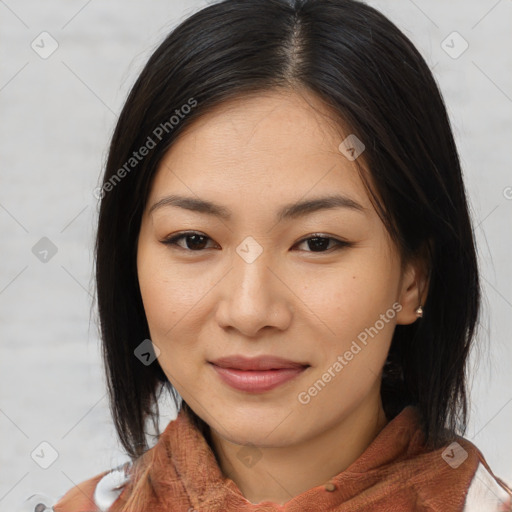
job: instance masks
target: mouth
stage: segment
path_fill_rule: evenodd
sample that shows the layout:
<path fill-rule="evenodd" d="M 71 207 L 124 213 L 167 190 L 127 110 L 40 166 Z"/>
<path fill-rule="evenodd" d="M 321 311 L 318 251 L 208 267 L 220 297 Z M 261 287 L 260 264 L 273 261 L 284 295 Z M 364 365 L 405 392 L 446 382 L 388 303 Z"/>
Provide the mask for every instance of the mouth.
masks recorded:
<path fill-rule="evenodd" d="M 310 366 L 308 363 L 298 362 L 274 356 L 262 356 L 251 358 L 239 355 L 235 355 L 217 359 L 209 362 L 219 367 L 240 370 L 269 370 L 294 369 Z"/>
<path fill-rule="evenodd" d="M 248 392 L 257 393 L 271 390 L 295 378 L 311 366 L 307 363 L 297 362 L 273 356 L 263 356 L 255 358 L 247 358 L 243 356 L 231 356 L 208 362 L 223 382 L 235 389 Z"/>

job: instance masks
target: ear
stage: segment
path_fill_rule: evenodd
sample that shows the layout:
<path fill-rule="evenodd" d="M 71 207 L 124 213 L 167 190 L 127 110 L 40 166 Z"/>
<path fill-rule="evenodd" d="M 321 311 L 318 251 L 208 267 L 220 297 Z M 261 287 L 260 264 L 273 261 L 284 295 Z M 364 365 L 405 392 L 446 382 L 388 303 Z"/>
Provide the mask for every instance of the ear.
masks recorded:
<path fill-rule="evenodd" d="M 419 306 L 424 307 L 428 293 L 429 281 L 429 260 L 427 256 L 426 246 L 417 256 L 409 260 L 405 266 L 400 284 L 398 302 L 402 305 L 402 309 L 397 313 L 397 324 L 405 325 L 414 323 L 418 318 L 416 311 Z"/>

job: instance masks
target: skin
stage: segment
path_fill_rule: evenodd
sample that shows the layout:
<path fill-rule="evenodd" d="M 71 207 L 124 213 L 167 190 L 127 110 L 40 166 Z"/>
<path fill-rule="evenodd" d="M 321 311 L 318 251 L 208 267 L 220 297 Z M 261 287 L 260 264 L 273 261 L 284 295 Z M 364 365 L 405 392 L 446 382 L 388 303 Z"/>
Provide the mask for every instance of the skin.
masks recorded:
<path fill-rule="evenodd" d="M 419 262 L 409 262 L 401 269 L 399 253 L 374 209 L 355 166 L 337 148 L 348 134 L 328 120 L 329 112 L 315 96 L 286 90 L 276 90 L 224 103 L 190 125 L 173 144 L 157 169 L 141 224 L 137 260 L 139 282 L 152 341 L 161 350 L 157 361 L 181 396 L 210 427 L 214 451 L 224 474 L 233 480 L 251 504 L 266 501 L 283 504 L 304 491 L 327 482 L 357 459 L 387 423 L 380 397 L 380 377 L 396 324 L 409 324 L 417 320 L 415 309 L 424 302 L 425 272 Z M 252 393 L 235 390 L 223 382 L 207 361 L 236 353 L 249 356 L 274 355 L 311 365 L 294 379 L 268 392 Z M 402 307 L 362 348 L 306 405 L 298 400 L 349 348 L 359 334 L 377 322 L 396 303 Z M 276 212 L 282 205 L 335 193 L 344 194 L 364 207 L 363 211 L 347 208 L 322 209 L 299 218 L 276 220 Z M 149 211 L 152 205 L 172 193 L 216 202 L 233 212 L 229 220 L 175 206 L 165 206 Z M 250 235 L 263 250 L 251 264 L 242 258 L 235 249 Z M 352 243 L 338 248 L 335 241 L 316 251 L 314 243 L 302 240 L 316 234 Z M 185 238 L 170 246 L 161 241 L 183 231 L 195 231 L 207 237 L 200 242 Z M 237 452 L 243 447 L 257 462 L 247 465 Z"/>

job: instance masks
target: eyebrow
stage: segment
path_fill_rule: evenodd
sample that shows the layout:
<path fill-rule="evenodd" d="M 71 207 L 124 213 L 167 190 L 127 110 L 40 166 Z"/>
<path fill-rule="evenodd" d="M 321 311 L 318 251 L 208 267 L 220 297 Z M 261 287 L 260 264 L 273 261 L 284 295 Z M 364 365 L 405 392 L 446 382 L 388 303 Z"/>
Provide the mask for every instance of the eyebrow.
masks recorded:
<path fill-rule="evenodd" d="M 339 195 L 330 195 L 285 205 L 279 209 L 276 216 L 279 221 L 287 219 L 292 219 L 300 217 L 322 210 L 338 208 L 346 208 L 363 213 L 365 213 L 366 208 L 347 196 Z M 159 200 L 150 207 L 149 214 L 158 209 L 171 206 L 178 207 L 189 210 L 218 217 L 229 221 L 232 215 L 229 209 L 221 205 L 208 201 L 202 199 L 177 195 L 170 195 Z"/>

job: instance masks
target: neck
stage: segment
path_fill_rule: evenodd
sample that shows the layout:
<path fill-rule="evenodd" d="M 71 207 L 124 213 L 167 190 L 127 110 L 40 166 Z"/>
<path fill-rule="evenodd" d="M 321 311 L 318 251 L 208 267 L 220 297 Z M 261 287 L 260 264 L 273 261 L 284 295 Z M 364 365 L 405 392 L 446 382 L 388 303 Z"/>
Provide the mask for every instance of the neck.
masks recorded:
<path fill-rule="evenodd" d="M 241 446 L 222 438 L 215 431 L 211 430 L 211 442 L 222 472 L 236 483 L 243 496 L 254 505 L 266 500 L 282 505 L 296 496 L 316 486 L 323 484 L 350 466 L 365 450 L 386 424 L 387 420 L 379 396 L 377 400 L 364 403 L 332 427 L 313 437 L 296 444 L 276 447 L 258 447 L 261 457 L 254 466 L 248 467 L 236 456 Z"/>

